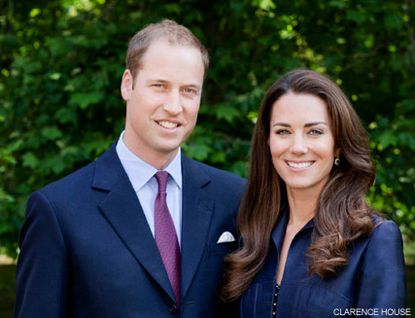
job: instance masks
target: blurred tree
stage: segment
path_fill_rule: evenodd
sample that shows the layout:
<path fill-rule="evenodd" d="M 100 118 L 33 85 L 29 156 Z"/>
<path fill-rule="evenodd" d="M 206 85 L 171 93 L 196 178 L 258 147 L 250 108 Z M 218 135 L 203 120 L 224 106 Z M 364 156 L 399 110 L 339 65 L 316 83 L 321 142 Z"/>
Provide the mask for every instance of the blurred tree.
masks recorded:
<path fill-rule="evenodd" d="M 415 154 L 415 137 L 411 129 L 415 124 L 415 32 L 414 28 L 415 4 L 410 0 L 361 1 L 351 0 L 297 0 L 293 1 L 273 0 L 181 1 L 51 0 L 12 1 L 2 0 L 0 4 L 0 244 L 11 256 L 16 254 L 17 233 L 23 217 L 25 204 L 29 193 L 85 164 L 98 156 L 117 138 L 123 127 L 124 107 L 118 90 L 128 41 L 135 32 L 146 24 L 166 18 L 173 19 L 191 28 L 209 49 L 212 63 L 206 81 L 199 122 L 191 138 L 184 146 L 184 151 L 194 158 L 246 176 L 250 139 L 260 101 L 265 91 L 280 75 L 293 68 L 306 67 L 329 75 L 338 83 L 350 98 L 370 133 L 371 145 L 378 169 L 377 180 L 369 195 L 369 200 L 376 209 L 397 221 L 409 239 L 415 237 L 415 170 L 412 159 Z"/>

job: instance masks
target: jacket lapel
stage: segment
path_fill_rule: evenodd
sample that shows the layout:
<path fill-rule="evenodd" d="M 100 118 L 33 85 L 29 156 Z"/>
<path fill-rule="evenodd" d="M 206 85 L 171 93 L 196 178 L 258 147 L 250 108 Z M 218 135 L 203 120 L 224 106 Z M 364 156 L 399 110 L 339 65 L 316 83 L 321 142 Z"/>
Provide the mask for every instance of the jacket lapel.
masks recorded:
<path fill-rule="evenodd" d="M 209 184 L 210 178 L 191 160 L 182 155 L 183 190 L 182 213 L 182 231 L 181 262 L 182 266 L 181 293 L 183 299 L 190 285 L 202 256 L 205 249 L 206 239 L 209 228 L 210 222 L 214 207 L 214 202 L 207 194 L 204 188 Z"/>
<path fill-rule="evenodd" d="M 115 150 L 115 146 L 112 146 L 109 150 L 100 157 L 96 162 L 96 168 L 92 188 L 108 191 L 107 197 L 99 204 L 102 213 L 129 250 L 153 279 L 165 290 L 172 299 L 174 299 L 174 295 L 170 284 L 154 239 L 136 194 L 120 162 Z"/>

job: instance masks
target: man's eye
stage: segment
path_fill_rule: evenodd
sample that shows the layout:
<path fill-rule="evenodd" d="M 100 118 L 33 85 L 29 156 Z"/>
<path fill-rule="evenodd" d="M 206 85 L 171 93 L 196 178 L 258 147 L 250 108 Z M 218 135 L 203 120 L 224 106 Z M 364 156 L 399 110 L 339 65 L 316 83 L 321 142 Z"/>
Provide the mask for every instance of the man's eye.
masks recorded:
<path fill-rule="evenodd" d="M 184 93 L 189 94 L 195 95 L 197 94 L 197 90 L 193 88 L 185 88 L 183 89 Z"/>

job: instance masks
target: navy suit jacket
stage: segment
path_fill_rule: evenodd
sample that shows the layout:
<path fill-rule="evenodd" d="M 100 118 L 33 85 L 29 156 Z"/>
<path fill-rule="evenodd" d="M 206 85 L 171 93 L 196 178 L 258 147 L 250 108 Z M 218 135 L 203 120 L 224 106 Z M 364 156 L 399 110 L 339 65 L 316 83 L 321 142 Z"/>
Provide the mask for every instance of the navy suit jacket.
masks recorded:
<path fill-rule="evenodd" d="M 369 237 L 359 239 L 353 242 L 348 251 L 348 264 L 341 269 L 335 276 L 323 280 L 316 275 L 308 276 L 307 271 L 307 264 L 305 256 L 311 242 L 311 236 L 314 226 L 313 219 L 295 236 L 291 243 L 277 300 L 277 317 L 290 318 L 361 317 L 399 317 L 404 315 L 406 299 L 405 274 L 405 268 L 402 249 L 402 237 L 396 224 L 391 221 L 382 221 L 379 216 L 374 216 L 375 228 Z M 276 272 L 279 254 L 282 244 L 288 219 L 288 211 L 283 211 L 272 234 L 270 253 L 264 266 L 254 279 L 252 283 L 240 299 L 240 318 L 261 318 L 272 317 L 274 288 L 276 280 Z"/>
<path fill-rule="evenodd" d="M 94 162 L 59 181 L 55 182 L 36 192 L 29 199 L 25 221 L 21 230 L 20 243 L 21 252 L 19 256 L 17 268 L 17 291 L 15 317 L 40 317 L 44 318 L 69 317 L 125 318 L 129 317 L 152 318 L 175 317 L 198 318 L 220 317 L 218 294 L 223 273 L 223 257 L 236 247 L 237 242 L 217 244 L 217 240 L 223 232 L 228 231 L 235 235 L 236 215 L 244 188 L 245 180 L 234 175 L 182 157 L 183 189 L 182 207 L 181 268 L 181 309 L 177 308 L 172 290 L 158 250 L 137 197 L 116 153 L 114 145 L 109 150 Z"/>

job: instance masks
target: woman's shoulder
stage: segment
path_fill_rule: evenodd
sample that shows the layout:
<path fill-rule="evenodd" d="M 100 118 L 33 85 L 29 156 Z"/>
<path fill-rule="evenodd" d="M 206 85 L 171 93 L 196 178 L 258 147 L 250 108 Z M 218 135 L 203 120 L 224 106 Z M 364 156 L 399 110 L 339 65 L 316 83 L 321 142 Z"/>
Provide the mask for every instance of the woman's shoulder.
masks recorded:
<path fill-rule="evenodd" d="M 372 220 L 374 227 L 371 237 L 376 236 L 382 236 L 387 235 L 387 236 L 391 235 L 394 236 L 398 235 L 401 236 L 401 234 L 398 226 L 394 221 L 390 220 L 389 220 L 380 215 L 376 213 L 375 212 L 372 216 Z"/>
<path fill-rule="evenodd" d="M 403 244 L 402 236 L 400 230 L 398 226 L 394 221 L 386 219 L 378 214 L 373 214 L 372 219 L 374 226 L 372 233 L 367 237 L 367 243 L 369 250 L 374 250 L 385 251 L 390 250 L 401 251 Z"/>

